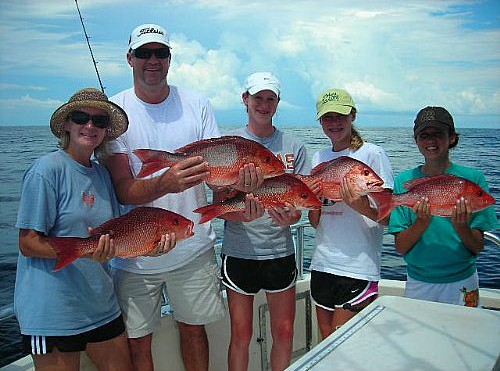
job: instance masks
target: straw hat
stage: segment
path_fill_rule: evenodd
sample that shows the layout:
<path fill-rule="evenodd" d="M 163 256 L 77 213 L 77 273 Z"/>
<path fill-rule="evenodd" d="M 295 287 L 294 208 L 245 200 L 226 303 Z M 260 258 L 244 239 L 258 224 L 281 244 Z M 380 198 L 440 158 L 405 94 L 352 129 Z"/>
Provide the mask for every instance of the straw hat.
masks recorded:
<path fill-rule="evenodd" d="M 106 112 L 110 118 L 110 125 L 107 129 L 107 138 L 110 140 L 115 139 L 126 131 L 128 127 L 128 119 L 124 110 L 112 102 L 110 102 L 105 94 L 99 90 L 94 88 L 86 88 L 77 92 L 70 98 L 68 102 L 59 107 L 53 114 L 50 121 L 50 126 L 54 135 L 59 138 L 63 135 L 64 131 L 63 125 L 69 114 L 73 111 L 88 107 L 101 109 Z"/>

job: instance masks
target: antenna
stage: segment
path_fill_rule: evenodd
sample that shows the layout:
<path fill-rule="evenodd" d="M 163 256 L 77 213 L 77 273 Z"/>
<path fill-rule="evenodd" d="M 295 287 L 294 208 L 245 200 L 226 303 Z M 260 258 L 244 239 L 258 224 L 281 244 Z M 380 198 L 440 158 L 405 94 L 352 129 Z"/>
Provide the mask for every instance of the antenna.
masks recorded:
<path fill-rule="evenodd" d="M 97 66 L 97 62 L 94 57 L 93 53 L 89 40 L 90 38 L 87 33 L 86 30 L 80 10 L 78 5 L 78 1 L 76 0 L 75 1 L 76 6 L 79 16 L 83 29 L 84 33 L 90 53 L 92 60 L 97 76 L 101 90 L 104 94 L 105 88 L 102 83 Z"/>

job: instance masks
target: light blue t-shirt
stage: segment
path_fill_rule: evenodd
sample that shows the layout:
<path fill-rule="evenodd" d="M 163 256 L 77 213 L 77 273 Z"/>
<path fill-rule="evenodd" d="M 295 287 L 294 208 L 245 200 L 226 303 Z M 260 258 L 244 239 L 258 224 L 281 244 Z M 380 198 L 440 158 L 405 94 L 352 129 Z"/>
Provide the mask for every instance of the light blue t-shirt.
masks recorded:
<path fill-rule="evenodd" d="M 77 334 L 97 328 L 115 319 L 121 314 L 113 288 L 113 283 L 104 265 L 87 258 L 80 258 L 57 272 L 52 272 L 56 259 L 26 257 L 19 252 L 14 297 L 14 309 L 23 335 L 65 336 Z M 16 227 L 22 229 L 32 229 L 43 233 L 48 236 L 73 237 L 88 237 L 88 227 L 95 227 L 114 217 L 119 216 L 119 205 L 107 170 L 102 166 L 93 162 L 91 167 L 86 167 L 73 160 L 65 151 L 59 150 L 42 157 L 33 163 L 24 175 L 22 191 Z"/>
<path fill-rule="evenodd" d="M 403 256 L 407 264 L 407 273 L 409 277 L 419 281 L 434 283 L 447 283 L 459 281 L 470 277 L 476 270 L 476 255 L 466 248 L 453 226 L 451 219 L 437 216 L 432 216 L 430 224 L 414 247 Z M 388 233 L 395 234 L 405 230 L 415 223 L 416 215 L 410 207 L 400 206 L 391 212 Z M 471 228 L 486 231 L 498 228 L 498 224 L 493 205 L 483 210 L 473 214 L 469 224 Z M 455 164 L 451 165 L 444 173 L 456 175 L 469 180 L 477 184 L 488 192 L 488 187 L 484 175 L 478 170 Z M 395 179 L 394 193 L 399 194 L 407 191 L 404 187 L 405 182 L 425 176 L 419 167 L 401 172 Z"/>
<path fill-rule="evenodd" d="M 225 221 L 224 237 L 222 253 L 229 256 L 238 258 L 260 260 L 279 258 L 294 254 L 294 246 L 290 228 L 277 225 L 266 212 L 263 216 L 249 222 Z M 285 165 L 285 171 L 289 173 L 308 174 L 310 167 L 305 146 L 294 138 L 276 129 L 273 135 L 267 138 L 256 137 L 245 128 L 243 128 L 231 133 L 231 135 L 238 135 L 258 142 L 275 154 Z"/>

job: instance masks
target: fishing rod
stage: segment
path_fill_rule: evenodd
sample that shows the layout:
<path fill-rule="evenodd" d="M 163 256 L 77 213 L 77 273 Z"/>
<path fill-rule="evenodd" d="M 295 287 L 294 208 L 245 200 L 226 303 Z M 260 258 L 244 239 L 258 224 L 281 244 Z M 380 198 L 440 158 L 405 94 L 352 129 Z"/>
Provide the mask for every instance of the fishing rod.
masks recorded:
<path fill-rule="evenodd" d="M 79 16 L 82 26 L 87 43 L 90 53 L 92 60 L 97 76 L 101 90 L 104 94 L 105 88 L 102 83 L 97 66 L 97 62 L 94 57 L 93 53 L 89 39 L 90 39 L 86 31 L 85 25 L 80 11 L 77 0 L 75 0 L 76 7 L 78 12 Z"/>

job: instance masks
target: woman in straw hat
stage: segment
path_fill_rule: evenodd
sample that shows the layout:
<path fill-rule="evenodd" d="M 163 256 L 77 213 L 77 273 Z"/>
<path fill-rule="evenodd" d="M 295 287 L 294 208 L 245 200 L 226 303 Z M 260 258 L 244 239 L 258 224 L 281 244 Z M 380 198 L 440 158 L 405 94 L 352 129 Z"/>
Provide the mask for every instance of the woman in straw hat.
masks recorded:
<path fill-rule="evenodd" d="M 24 175 L 20 206 L 16 226 L 20 229 L 19 246 L 20 250 L 15 287 L 15 311 L 20 327 L 25 351 L 31 354 L 37 370 L 79 370 L 80 351 L 86 351 L 99 370 L 131 370 L 131 365 L 121 312 L 114 293 L 113 284 L 103 263 L 115 254 L 110 235 L 101 236 L 97 251 L 86 259 L 78 259 L 59 271 L 53 272 L 56 254 L 45 238 L 59 236 L 88 237 L 88 229 L 119 215 L 119 205 L 107 170 L 90 158 L 94 152 L 99 156 L 105 155 L 107 143 L 127 130 L 128 120 L 124 111 L 107 99 L 106 95 L 97 89 L 88 88 L 76 92 L 70 100 L 55 111 L 50 122 L 51 130 L 60 141 L 61 149 L 43 156 L 34 162 Z"/>

